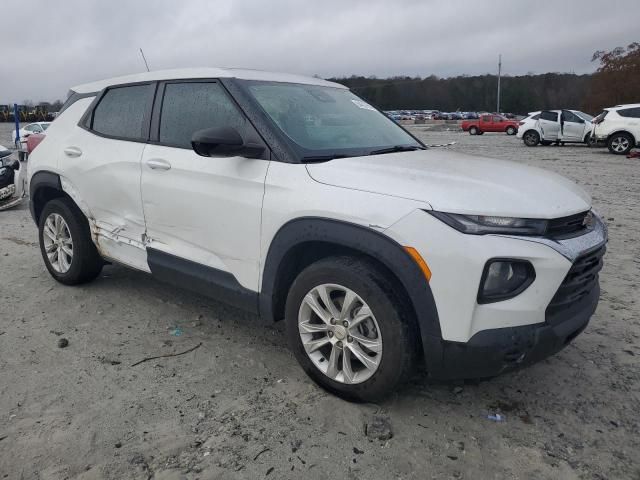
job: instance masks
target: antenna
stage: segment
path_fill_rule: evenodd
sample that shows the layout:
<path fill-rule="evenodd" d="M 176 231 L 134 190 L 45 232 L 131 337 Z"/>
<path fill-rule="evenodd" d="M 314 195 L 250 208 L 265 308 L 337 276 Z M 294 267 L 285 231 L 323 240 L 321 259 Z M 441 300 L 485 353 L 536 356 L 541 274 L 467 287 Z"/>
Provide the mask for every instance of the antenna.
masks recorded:
<path fill-rule="evenodd" d="M 141 55 L 146 67 L 148 73 L 150 71 L 146 58 L 142 49 L 143 48 L 139 48 Z"/>
<path fill-rule="evenodd" d="M 497 109 L 496 113 L 500 115 L 500 111 L 501 81 L 501 54 L 499 54 L 498 69 L 497 91 Z"/>

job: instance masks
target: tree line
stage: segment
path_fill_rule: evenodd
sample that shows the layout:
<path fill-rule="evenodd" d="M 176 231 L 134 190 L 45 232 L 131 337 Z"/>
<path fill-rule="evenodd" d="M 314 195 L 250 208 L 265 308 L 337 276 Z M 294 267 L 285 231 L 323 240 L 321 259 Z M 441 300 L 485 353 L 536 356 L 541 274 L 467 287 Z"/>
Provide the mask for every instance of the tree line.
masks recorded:
<path fill-rule="evenodd" d="M 604 107 L 625 103 L 640 102 L 640 43 L 634 42 L 625 48 L 619 47 L 610 51 L 595 51 L 592 61 L 598 61 L 600 65 L 594 74 L 547 73 L 535 75 L 503 76 L 501 82 L 501 111 L 522 114 L 535 110 L 565 108 L 580 109 L 595 114 Z M 495 111 L 497 103 L 497 75 L 486 75 L 439 78 L 433 75 L 425 78 L 400 76 L 383 79 L 372 77 L 355 76 L 329 79 L 349 87 L 357 94 L 383 110 L 400 109 L 433 109 L 447 112 L 456 111 Z"/>

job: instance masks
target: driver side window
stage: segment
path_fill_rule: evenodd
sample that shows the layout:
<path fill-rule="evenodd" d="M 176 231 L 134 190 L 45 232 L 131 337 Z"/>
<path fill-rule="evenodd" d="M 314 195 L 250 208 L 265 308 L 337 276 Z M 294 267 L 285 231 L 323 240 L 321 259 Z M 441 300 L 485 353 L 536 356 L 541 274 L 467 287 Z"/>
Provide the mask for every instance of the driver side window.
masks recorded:
<path fill-rule="evenodd" d="M 191 149 L 191 138 L 196 131 L 211 128 L 228 126 L 241 130 L 245 123 L 245 118 L 225 92 L 222 86 L 216 81 L 203 82 L 166 83 L 161 112 L 159 140 L 163 145 Z"/>
<path fill-rule="evenodd" d="M 584 123 L 584 121 L 579 117 L 573 113 L 567 110 L 563 111 L 563 117 L 565 122 L 580 123 Z"/>

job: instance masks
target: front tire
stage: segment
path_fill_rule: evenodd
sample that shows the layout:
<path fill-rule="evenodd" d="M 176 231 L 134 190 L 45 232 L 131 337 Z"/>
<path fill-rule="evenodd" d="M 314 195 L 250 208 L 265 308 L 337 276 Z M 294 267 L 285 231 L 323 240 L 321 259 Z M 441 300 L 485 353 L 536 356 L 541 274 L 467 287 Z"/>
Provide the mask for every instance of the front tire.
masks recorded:
<path fill-rule="evenodd" d="M 382 270 L 368 260 L 351 257 L 331 257 L 314 263 L 301 272 L 292 285 L 287 300 L 285 313 L 288 342 L 296 358 L 306 373 L 318 384 L 332 393 L 349 400 L 364 401 L 377 401 L 388 395 L 410 376 L 417 354 L 417 329 L 406 298 Z"/>
<path fill-rule="evenodd" d="M 51 201 L 46 204 L 40 216 L 39 225 L 39 242 L 42 255 L 46 268 L 55 280 L 66 285 L 75 285 L 90 281 L 97 277 L 101 271 L 103 262 L 92 240 L 88 223 L 86 218 L 75 204 L 67 198 L 59 198 Z"/>
<path fill-rule="evenodd" d="M 607 143 L 607 147 L 611 153 L 618 155 L 627 155 L 634 145 L 633 139 L 630 134 L 624 133 L 616 133 L 609 138 Z"/>
<path fill-rule="evenodd" d="M 540 135 L 534 130 L 530 130 L 526 132 L 525 132 L 523 136 L 523 141 L 526 146 L 531 147 L 537 146 L 540 141 Z"/>
<path fill-rule="evenodd" d="M 516 128 L 512 126 L 508 126 L 506 130 L 506 134 L 510 136 L 515 135 L 517 132 Z"/>

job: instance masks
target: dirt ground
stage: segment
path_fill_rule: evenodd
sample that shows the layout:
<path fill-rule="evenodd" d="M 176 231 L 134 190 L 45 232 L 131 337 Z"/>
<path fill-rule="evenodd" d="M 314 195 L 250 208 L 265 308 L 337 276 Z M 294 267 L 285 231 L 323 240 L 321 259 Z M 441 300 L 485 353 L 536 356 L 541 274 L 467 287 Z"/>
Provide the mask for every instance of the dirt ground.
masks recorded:
<path fill-rule="evenodd" d="M 168 287 L 141 273 L 109 265 L 95 282 L 78 288 L 59 285 L 45 271 L 37 245 L 36 229 L 25 206 L 0 214 L 0 479 L 358 479 L 640 479 L 640 291 L 640 162 L 580 146 L 526 148 L 516 138 L 500 134 L 478 136 L 414 127 L 413 131 L 430 144 L 456 140 L 455 150 L 513 160 L 553 170 L 572 178 L 592 194 L 596 208 L 610 226 L 610 243 L 601 278 L 602 298 L 588 329 L 558 355 L 530 368 L 475 385 L 432 385 L 421 375 L 381 405 L 347 403 L 319 389 L 303 373 L 286 347 L 282 322 L 273 325 L 200 296 Z M 378 415 L 388 422 L 393 438 L 383 440 L 367 438 L 364 426 Z M 181 352 L 200 345 L 190 353 L 131 365 L 147 357 Z M 507 421 L 490 421 L 488 414 L 502 413 Z M 70 342 L 66 348 L 57 347 L 62 338 Z"/>

